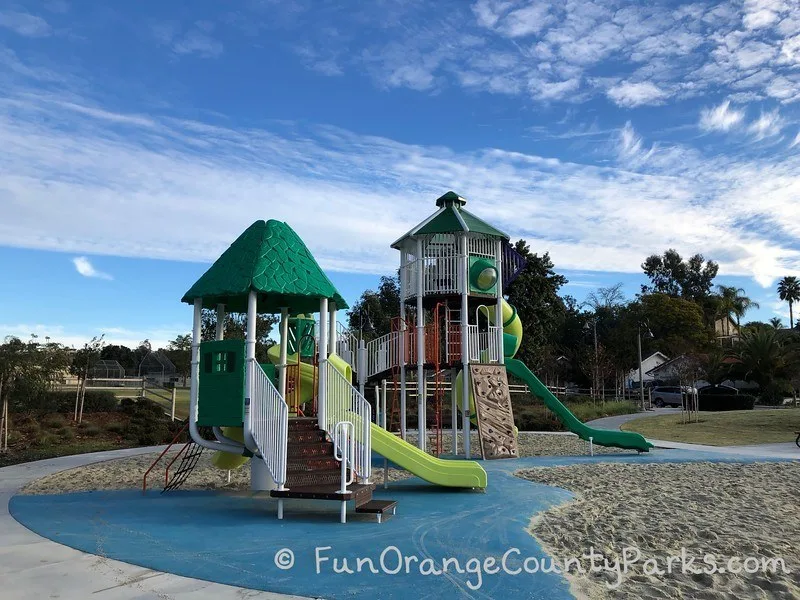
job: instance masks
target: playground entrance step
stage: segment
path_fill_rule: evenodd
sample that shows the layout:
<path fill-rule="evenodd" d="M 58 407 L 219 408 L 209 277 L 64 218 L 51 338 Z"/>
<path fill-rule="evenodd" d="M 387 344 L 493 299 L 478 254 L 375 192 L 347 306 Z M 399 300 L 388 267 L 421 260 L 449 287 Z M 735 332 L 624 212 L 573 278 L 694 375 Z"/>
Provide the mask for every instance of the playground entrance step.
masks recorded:
<path fill-rule="evenodd" d="M 337 484 L 321 484 L 319 485 L 300 486 L 284 490 L 274 490 L 270 491 L 270 496 L 277 498 L 288 498 L 303 499 L 344 501 L 355 500 L 357 507 L 367 503 L 371 500 L 374 484 L 351 484 L 345 494 L 339 493 L 340 486 Z"/>
<path fill-rule="evenodd" d="M 340 464 L 331 454 L 330 456 L 310 457 L 289 457 L 287 464 L 287 473 L 337 469 L 339 468 Z"/>
<path fill-rule="evenodd" d="M 387 513 L 394 515 L 397 507 L 397 502 L 392 500 L 377 500 L 373 499 L 356 507 L 356 513 L 360 513 L 375 514 L 379 523 L 382 522 L 383 515 Z"/>
<path fill-rule="evenodd" d="M 286 486 L 291 489 L 298 487 L 302 487 L 318 485 L 340 485 L 341 479 L 341 467 L 336 467 L 332 469 L 322 470 L 307 470 L 287 471 L 287 475 Z"/>
<path fill-rule="evenodd" d="M 300 417 L 296 418 L 289 418 L 288 425 L 289 432 L 303 430 L 318 430 L 318 420 L 314 417 Z"/>
<path fill-rule="evenodd" d="M 287 444 L 287 460 L 293 460 L 308 457 L 314 457 L 333 456 L 333 443 L 328 442 L 304 443 L 306 442 L 293 443 L 291 442 Z"/>

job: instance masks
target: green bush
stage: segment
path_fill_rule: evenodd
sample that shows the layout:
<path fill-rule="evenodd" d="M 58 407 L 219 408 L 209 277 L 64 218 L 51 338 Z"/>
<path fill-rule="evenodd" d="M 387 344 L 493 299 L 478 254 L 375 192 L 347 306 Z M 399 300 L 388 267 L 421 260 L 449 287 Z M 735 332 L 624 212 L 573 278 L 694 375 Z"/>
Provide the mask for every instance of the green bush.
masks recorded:
<path fill-rule="evenodd" d="M 123 435 L 126 431 L 129 426 L 125 423 L 115 422 L 107 425 L 105 429 L 110 433 L 119 435 Z"/>
<path fill-rule="evenodd" d="M 59 429 L 63 427 L 66 423 L 66 419 L 60 414 L 51 414 L 43 418 L 41 422 L 43 427 L 47 429 Z"/>
<path fill-rule="evenodd" d="M 522 431 L 565 431 L 566 429 L 553 412 L 543 405 L 533 406 L 514 407 L 515 425 Z M 580 421 L 584 422 L 608 416 L 634 413 L 638 410 L 633 403 L 626 401 L 609 401 L 604 404 L 583 402 L 574 404 L 570 401 L 566 406 Z"/>
<path fill-rule="evenodd" d="M 18 412 L 49 413 L 67 413 L 74 412 L 76 399 L 76 391 L 48 391 L 31 395 L 23 399 L 18 399 L 15 407 Z M 112 391 L 105 390 L 87 390 L 84 399 L 84 413 L 111 412 L 116 410 L 118 406 L 118 400 Z"/>
<path fill-rule="evenodd" d="M 101 427 L 94 425 L 89 425 L 82 429 L 82 433 L 88 437 L 96 437 L 102 434 L 103 431 Z"/>

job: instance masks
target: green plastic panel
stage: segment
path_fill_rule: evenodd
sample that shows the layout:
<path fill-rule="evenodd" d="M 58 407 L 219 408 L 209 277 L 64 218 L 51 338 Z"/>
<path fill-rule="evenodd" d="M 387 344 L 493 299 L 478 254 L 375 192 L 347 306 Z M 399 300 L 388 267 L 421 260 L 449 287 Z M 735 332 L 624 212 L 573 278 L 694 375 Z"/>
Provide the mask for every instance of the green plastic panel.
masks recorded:
<path fill-rule="evenodd" d="M 497 285 L 497 280 L 496 276 L 497 272 L 496 264 L 494 260 L 484 257 L 469 255 L 469 292 L 475 294 L 496 295 Z M 495 277 L 494 284 L 483 288 L 478 285 L 478 279 L 481 272 L 486 269 L 493 269 L 495 273 Z"/>
<path fill-rule="evenodd" d="M 246 371 L 245 352 L 245 340 L 230 340 L 208 341 L 200 344 L 199 386 L 198 407 L 198 424 L 202 426 L 241 427 L 244 419 L 245 378 Z"/>

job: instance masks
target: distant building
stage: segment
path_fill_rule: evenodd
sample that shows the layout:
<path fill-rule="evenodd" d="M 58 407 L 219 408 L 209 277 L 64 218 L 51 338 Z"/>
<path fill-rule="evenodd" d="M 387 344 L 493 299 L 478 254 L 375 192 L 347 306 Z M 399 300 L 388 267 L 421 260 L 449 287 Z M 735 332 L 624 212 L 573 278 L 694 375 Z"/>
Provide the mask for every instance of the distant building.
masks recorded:
<path fill-rule="evenodd" d="M 728 316 L 715 320 L 714 327 L 716 339 L 723 345 L 731 345 L 739 340 L 740 335 L 738 327 L 729 316 Z"/>
<path fill-rule="evenodd" d="M 669 357 L 658 351 L 657 351 L 642 360 L 643 381 L 646 383 L 655 379 L 649 372 L 660 365 L 669 361 Z M 639 378 L 639 370 L 638 365 L 630 371 L 627 377 L 628 387 L 636 384 L 638 388 Z"/>

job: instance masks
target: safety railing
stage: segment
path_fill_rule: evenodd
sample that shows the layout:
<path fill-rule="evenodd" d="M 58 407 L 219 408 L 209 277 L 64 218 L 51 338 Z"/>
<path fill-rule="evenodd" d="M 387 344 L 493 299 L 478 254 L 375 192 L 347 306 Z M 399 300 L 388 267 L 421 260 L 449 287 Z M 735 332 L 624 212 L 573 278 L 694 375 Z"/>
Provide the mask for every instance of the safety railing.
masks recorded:
<path fill-rule="evenodd" d="M 334 431 L 334 455 L 335 459 L 341 462 L 341 485 L 339 493 L 343 494 L 347 493 L 347 486 L 353 483 L 354 479 L 354 471 L 348 467 L 352 464 L 355 454 L 355 431 L 353 423 L 349 421 L 343 421 L 336 423 Z"/>
<path fill-rule="evenodd" d="M 337 321 L 336 325 L 337 329 L 336 346 L 335 351 L 337 355 L 350 365 L 353 370 L 357 370 L 357 363 L 358 341 L 357 337 L 350 332 L 351 331 Z"/>
<path fill-rule="evenodd" d="M 348 459 L 348 464 L 363 483 L 369 483 L 371 472 L 371 425 L 372 413 L 370 404 L 331 363 L 326 362 L 327 376 L 326 396 L 324 415 L 324 428 L 334 441 L 337 455 L 345 451 L 338 444 L 336 437 L 336 425 L 341 422 L 351 422 L 353 426 L 353 437 L 354 451 Z"/>
<path fill-rule="evenodd" d="M 288 429 L 288 405 L 255 359 L 250 359 L 249 369 L 250 383 L 250 416 L 249 429 L 263 460 L 279 489 L 283 489 L 286 482 Z"/>
<path fill-rule="evenodd" d="M 485 331 L 480 331 L 478 325 L 468 325 L 469 333 L 469 361 L 488 363 L 500 361 L 502 344 L 501 331 L 499 327 L 489 325 Z"/>
<path fill-rule="evenodd" d="M 370 341 L 366 344 L 367 368 L 366 376 L 371 377 L 376 374 L 400 365 L 401 363 L 401 331 L 393 331 Z"/>

